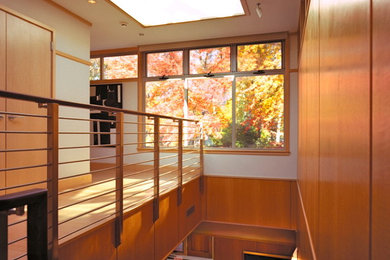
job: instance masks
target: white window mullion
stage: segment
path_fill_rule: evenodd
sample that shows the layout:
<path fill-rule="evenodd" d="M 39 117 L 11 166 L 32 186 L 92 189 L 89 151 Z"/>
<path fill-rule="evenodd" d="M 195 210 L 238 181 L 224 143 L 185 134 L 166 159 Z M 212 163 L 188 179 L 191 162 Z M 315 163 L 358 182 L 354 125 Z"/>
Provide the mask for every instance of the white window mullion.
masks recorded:
<path fill-rule="evenodd" d="M 232 148 L 236 148 L 236 111 L 236 78 L 234 75 L 232 85 Z"/>

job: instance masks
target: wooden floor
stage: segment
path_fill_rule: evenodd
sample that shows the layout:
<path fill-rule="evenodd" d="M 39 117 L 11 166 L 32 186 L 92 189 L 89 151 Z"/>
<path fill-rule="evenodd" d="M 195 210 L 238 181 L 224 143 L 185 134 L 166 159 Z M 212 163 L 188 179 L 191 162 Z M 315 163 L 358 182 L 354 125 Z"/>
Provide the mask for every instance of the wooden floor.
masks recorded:
<path fill-rule="evenodd" d="M 63 243 L 77 236 L 82 233 L 99 225 L 115 216 L 115 170 L 108 170 L 100 173 L 95 173 L 92 177 L 92 183 L 79 185 L 76 183 L 72 189 L 65 190 L 65 194 L 59 195 L 59 244 Z M 134 208 L 153 198 L 154 187 L 153 170 L 152 166 L 143 167 L 142 173 L 132 175 L 132 172 L 139 172 L 139 169 L 136 170 L 128 168 L 124 170 L 124 175 L 130 175 L 124 178 L 123 183 L 124 189 L 123 196 L 124 198 L 123 203 L 125 212 Z M 26 236 L 26 221 L 15 225 L 11 225 L 25 219 L 25 216 L 20 217 L 13 215 L 9 217 L 9 229 L 8 242 L 16 241 Z M 172 167 L 160 171 L 160 190 L 161 194 L 177 187 L 177 171 Z M 14 259 L 26 253 L 27 244 L 26 239 L 21 240 L 9 245 L 9 259 Z M 192 168 L 193 172 L 186 169 L 189 173 L 183 177 L 183 182 L 185 183 L 199 175 L 199 169 Z M 23 257 L 22 259 L 27 259 L 27 257 Z M 92 186 L 90 184 L 97 184 Z"/>

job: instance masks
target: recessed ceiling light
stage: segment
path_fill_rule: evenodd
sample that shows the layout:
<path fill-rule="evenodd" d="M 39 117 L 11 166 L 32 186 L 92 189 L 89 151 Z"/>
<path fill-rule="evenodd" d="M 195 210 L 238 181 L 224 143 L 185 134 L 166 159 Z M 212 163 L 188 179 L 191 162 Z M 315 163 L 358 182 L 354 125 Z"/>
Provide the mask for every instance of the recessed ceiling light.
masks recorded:
<path fill-rule="evenodd" d="M 96 4 L 96 0 L 88 0 L 88 3 L 92 4 Z"/>
<path fill-rule="evenodd" d="M 245 13 L 242 5 L 241 0 L 196 0 L 198 1 L 190 0 L 172 0 L 168 1 L 154 0 L 143 1 L 137 0 L 109 0 L 114 4 L 132 17 L 144 26 L 152 26 L 185 22 L 196 21 L 215 18 L 220 18 L 244 15 Z"/>
<path fill-rule="evenodd" d="M 121 22 L 120 23 L 121 27 L 127 27 L 128 25 L 128 23 L 124 21 L 123 21 Z"/>

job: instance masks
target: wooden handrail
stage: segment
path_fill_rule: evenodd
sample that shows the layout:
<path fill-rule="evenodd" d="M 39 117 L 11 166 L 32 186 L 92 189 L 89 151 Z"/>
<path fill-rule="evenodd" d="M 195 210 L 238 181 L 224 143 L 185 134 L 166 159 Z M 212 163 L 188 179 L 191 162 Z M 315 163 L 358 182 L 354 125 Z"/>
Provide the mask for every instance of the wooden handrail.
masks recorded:
<path fill-rule="evenodd" d="M 15 99 L 28 101 L 45 104 L 48 103 L 54 103 L 65 106 L 88 109 L 92 109 L 110 112 L 123 112 L 123 113 L 149 117 L 155 117 L 174 120 L 180 120 L 192 122 L 198 122 L 198 120 L 189 119 L 169 116 L 150 113 L 136 111 L 104 106 L 87 104 L 68 101 L 61 100 L 57 99 L 40 97 L 36 96 L 13 92 L 8 91 L 0 90 L 0 97 L 10 98 Z"/>

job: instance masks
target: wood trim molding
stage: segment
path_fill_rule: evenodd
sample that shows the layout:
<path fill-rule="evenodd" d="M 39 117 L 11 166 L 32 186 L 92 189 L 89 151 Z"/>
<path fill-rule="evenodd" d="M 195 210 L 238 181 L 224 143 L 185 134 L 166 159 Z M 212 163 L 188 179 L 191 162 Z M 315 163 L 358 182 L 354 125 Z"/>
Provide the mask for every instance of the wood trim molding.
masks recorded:
<path fill-rule="evenodd" d="M 89 26 L 92 26 L 92 23 L 78 15 L 69 10 L 61 5 L 57 3 L 52 0 L 43 0 L 46 2 L 59 9 L 75 18 L 85 24 Z"/>
<path fill-rule="evenodd" d="M 115 79 L 97 80 L 92 80 L 90 81 L 90 85 L 105 84 L 118 84 L 126 82 L 138 82 L 138 78 L 126 78 L 124 79 Z"/>
<path fill-rule="evenodd" d="M 275 181 L 283 181 L 294 182 L 298 181 L 296 179 L 280 178 L 273 178 L 254 176 L 237 176 L 219 175 L 213 175 L 205 174 L 204 177 L 209 178 L 218 178 L 231 179 L 256 180 Z"/>
<path fill-rule="evenodd" d="M 58 50 L 56 50 L 55 53 L 57 55 L 68 59 L 85 65 L 89 66 L 92 64 L 89 61 L 82 59 L 66 53 L 64 52 L 62 52 Z"/>
<path fill-rule="evenodd" d="M 138 53 L 138 47 L 131 47 L 129 48 L 125 48 L 111 49 L 99 50 L 91 51 L 91 53 L 90 53 L 92 58 L 97 57 L 112 55 L 120 55 L 127 54 L 131 55 L 132 54 L 137 55 Z"/>
<path fill-rule="evenodd" d="M 286 40 L 288 37 L 288 32 L 282 32 L 280 33 L 260 34 L 243 36 L 231 37 L 211 39 L 198 40 L 192 41 L 188 41 L 171 43 L 167 43 L 147 45 L 143 45 L 139 46 L 139 51 L 142 52 L 157 51 L 174 49 L 193 48 L 209 46 L 225 45 L 234 44 L 239 44 L 243 43 L 254 42 L 282 40 Z"/>
<path fill-rule="evenodd" d="M 54 35 L 55 29 L 32 18 L 16 11 L 5 6 L 0 4 L 0 10 L 5 11 L 5 12 L 17 17 L 27 22 L 35 25 L 44 29 L 52 32 L 53 33 L 53 37 L 54 39 Z"/>

